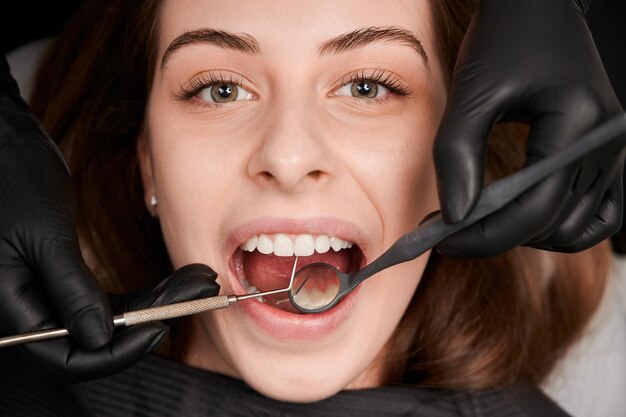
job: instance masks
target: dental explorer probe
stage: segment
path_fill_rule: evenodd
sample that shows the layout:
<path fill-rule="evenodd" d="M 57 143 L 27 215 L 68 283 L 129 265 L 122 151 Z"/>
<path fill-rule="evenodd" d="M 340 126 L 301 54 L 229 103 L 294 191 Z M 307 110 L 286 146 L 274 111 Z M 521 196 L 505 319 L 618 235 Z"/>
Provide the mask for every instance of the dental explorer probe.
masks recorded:
<path fill-rule="evenodd" d="M 297 255 L 292 269 L 289 285 L 287 288 L 242 295 L 221 295 L 176 303 L 127 312 L 120 315 L 114 316 L 113 323 L 115 327 L 126 327 L 148 322 L 175 318 L 193 315 L 198 313 L 226 308 L 237 302 L 269 295 L 290 291 L 294 280 L 298 259 Z M 52 339 L 66 336 L 70 334 L 68 330 L 64 328 L 56 328 L 0 338 L 0 348 L 32 342 Z"/>

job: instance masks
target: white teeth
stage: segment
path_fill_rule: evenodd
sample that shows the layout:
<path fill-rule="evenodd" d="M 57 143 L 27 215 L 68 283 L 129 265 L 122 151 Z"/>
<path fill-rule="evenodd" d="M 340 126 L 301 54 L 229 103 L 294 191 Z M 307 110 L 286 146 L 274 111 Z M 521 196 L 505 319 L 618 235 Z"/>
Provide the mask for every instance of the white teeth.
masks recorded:
<path fill-rule="evenodd" d="M 263 254 L 273 254 L 277 256 L 310 256 L 316 253 L 327 253 L 331 248 L 336 252 L 353 246 L 353 242 L 347 241 L 333 236 L 325 235 L 319 235 L 315 237 L 310 234 L 290 235 L 278 233 L 272 237 L 265 234 L 252 237 L 240 246 L 242 250 L 250 252 L 257 250 Z"/>
<path fill-rule="evenodd" d="M 317 288 L 307 289 L 309 288 L 302 288 L 295 297 L 298 304 L 302 307 L 312 309 L 319 308 L 328 304 L 334 299 L 338 291 L 338 284 L 330 284 L 324 292 Z"/>
<path fill-rule="evenodd" d="M 253 293 L 258 292 L 258 289 L 252 285 L 244 278 L 243 278 L 239 280 L 242 283 L 248 294 L 252 294 Z"/>
<path fill-rule="evenodd" d="M 294 251 L 297 256 L 310 256 L 314 254 L 315 248 L 315 243 L 314 239 L 312 235 L 307 234 L 305 235 L 298 235 L 295 240 L 294 245 Z"/>
<path fill-rule="evenodd" d="M 245 242 L 243 246 L 242 247 L 243 250 L 248 251 L 253 251 L 257 246 L 258 237 L 257 236 L 253 236 L 252 238 Z"/>
<path fill-rule="evenodd" d="M 343 247 L 343 243 L 344 241 L 335 237 L 330 237 L 330 245 L 332 249 L 336 252 L 340 251 Z"/>
<path fill-rule="evenodd" d="M 287 235 L 281 234 L 276 234 L 274 238 L 273 247 L 273 251 L 276 256 L 282 256 L 289 257 L 294 255 L 294 244 L 291 239 Z"/>
<path fill-rule="evenodd" d="M 257 242 L 256 244 L 256 248 L 260 253 L 265 254 L 270 254 L 274 252 L 274 245 L 272 240 L 266 235 L 263 234 L 258 236 Z M 248 251 L 252 251 L 255 249 L 251 247 Z M 245 242 L 247 243 L 251 241 Z"/>
<path fill-rule="evenodd" d="M 330 248 L 330 239 L 328 236 L 324 235 L 319 235 L 315 240 L 315 251 L 318 253 L 322 254 L 327 252 Z"/>

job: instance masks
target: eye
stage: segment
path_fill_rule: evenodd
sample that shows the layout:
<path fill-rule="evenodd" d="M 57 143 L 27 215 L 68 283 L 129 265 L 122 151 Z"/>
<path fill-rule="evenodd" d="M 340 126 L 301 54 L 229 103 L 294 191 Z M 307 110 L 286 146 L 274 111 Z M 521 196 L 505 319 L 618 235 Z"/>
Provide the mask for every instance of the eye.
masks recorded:
<path fill-rule="evenodd" d="M 336 96 L 351 96 L 355 98 L 361 98 L 370 99 L 384 96 L 389 93 L 388 89 L 378 83 L 371 80 L 363 79 L 361 80 L 356 80 L 348 83 L 339 88 L 336 92 Z"/>
<path fill-rule="evenodd" d="M 204 101 L 216 103 L 225 103 L 240 100 L 248 100 L 252 99 L 253 95 L 241 86 L 239 85 L 227 83 L 217 83 L 201 89 L 198 93 L 198 97 Z"/>
<path fill-rule="evenodd" d="M 372 69 L 368 68 L 364 68 L 350 73 L 341 78 L 337 83 L 340 86 L 332 92 L 331 96 L 339 96 L 355 98 L 363 101 L 363 103 L 372 104 L 376 103 L 383 104 L 389 99 L 396 97 L 403 97 L 410 96 L 412 93 L 408 86 L 399 76 L 392 72 L 381 68 Z"/>
<path fill-rule="evenodd" d="M 173 92 L 173 98 L 178 101 L 189 101 L 196 104 L 203 105 L 208 105 L 213 107 L 237 101 L 255 100 L 257 97 L 252 93 L 250 88 L 244 87 L 248 82 L 244 77 L 239 74 L 220 70 L 212 70 L 196 75 L 185 83 L 180 85 L 177 91 Z"/>

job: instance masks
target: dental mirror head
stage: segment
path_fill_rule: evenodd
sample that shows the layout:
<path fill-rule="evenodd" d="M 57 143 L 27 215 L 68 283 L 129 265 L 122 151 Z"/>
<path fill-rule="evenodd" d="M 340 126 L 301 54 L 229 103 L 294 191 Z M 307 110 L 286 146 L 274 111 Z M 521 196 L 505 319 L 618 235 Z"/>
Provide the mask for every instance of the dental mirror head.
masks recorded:
<path fill-rule="evenodd" d="M 303 313 L 312 313 L 323 312 L 335 305 L 339 300 L 339 295 L 342 282 L 340 275 L 344 274 L 334 267 L 325 263 L 312 263 L 302 268 L 296 273 L 290 290 L 288 293 L 289 299 L 294 307 Z"/>

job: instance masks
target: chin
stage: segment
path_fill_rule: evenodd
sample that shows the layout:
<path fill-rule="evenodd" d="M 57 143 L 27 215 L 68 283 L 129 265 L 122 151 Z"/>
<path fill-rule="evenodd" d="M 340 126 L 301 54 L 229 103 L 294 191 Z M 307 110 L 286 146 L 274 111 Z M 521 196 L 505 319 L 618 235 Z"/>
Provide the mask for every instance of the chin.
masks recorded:
<path fill-rule="evenodd" d="M 284 402 L 303 403 L 308 403 L 320 401 L 333 396 L 345 388 L 350 381 L 336 380 L 337 375 L 337 371 L 334 372 L 323 375 L 317 374 L 317 378 L 314 380 L 303 375 L 299 375 L 295 378 L 275 374 L 272 378 L 259 377 L 258 375 L 248 378 L 244 377 L 244 381 L 252 388 L 258 392 L 269 398 Z"/>
<path fill-rule="evenodd" d="M 301 314 L 277 302 L 252 300 L 237 303 L 228 309 L 207 313 L 197 320 L 198 338 L 192 344 L 196 360 L 188 364 L 241 379 L 253 389 L 269 398 L 285 402 L 304 403 L 319 401 L 330 397 L 345 389 L 374 387 L 380 382 L 377 372 L 380 355 L 410 301 L 419 279 L 409 280 L 405 277 L 416 274 L 415 266 L 406 264 L 384 272 L 362 284 L 328 311 L 316 314 Z M 232 232 L 220 270 L 222 292 L 237 294 L 258 290 L 285 288 L 296 254 L 299 266 L 318 261 L 328 262 L 344 272 L 359 270 L 376 255 L 371 248 L 379 245 L 368 234 L 346 222 L 325 218 L 305 221 L 263 220 L 246 224 Z M 321 236 L 338 244 L 333 248 L 315 246 L 306 254 L 259 253 L 260 235 L 273 236 L 276 242 L 280 233 L 280 240 L 292 239 L 294 248 L 301 239 L 315 240 Z M 426 257 L 419 261 L 423 270 Z M 280 245 L 274 245 L 274 251 L 279 253 Z"/>

